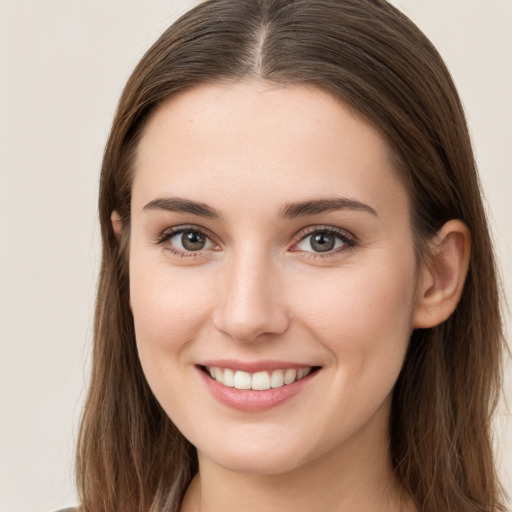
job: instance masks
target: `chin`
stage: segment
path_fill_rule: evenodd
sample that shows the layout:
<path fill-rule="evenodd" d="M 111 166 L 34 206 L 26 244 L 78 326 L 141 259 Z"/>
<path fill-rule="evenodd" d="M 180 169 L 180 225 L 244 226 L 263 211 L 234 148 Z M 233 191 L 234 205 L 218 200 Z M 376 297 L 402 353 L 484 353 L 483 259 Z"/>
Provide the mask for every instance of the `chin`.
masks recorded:
<path fill-rule="evenodd" d="M 241 454 L 228 454 L 224 453 L 221 458 L 212 460 L 213 462 L 229 471 L 245 474 L 262 475 L 273 476 L 288 473 L 296 469 L 300 465 L 299 461 L 294 460 L 287 456 L 265 456 L 259 452 L 257 457 L 250 456 L 245 456 Z"/>
<path fill-rule="evenodd" d="M 229 441 L 228 446 L 224 445 L 220 446 L 218 450 L 212 450 L 210 445 L 205 452 L 198 448 L 199 458 L 205 457 L 215 464 L 229 471 L 246 474 L 271 475 L 285 474 L 295 470 L 309 461 L 308 453 L 304 453 L 304 442 L 301 446 L 285 445 L 278 441 L 280 437 L 276 436 L 266 444 L 263 440 L 256 440 L 252 439 L 249 443 Z"/>

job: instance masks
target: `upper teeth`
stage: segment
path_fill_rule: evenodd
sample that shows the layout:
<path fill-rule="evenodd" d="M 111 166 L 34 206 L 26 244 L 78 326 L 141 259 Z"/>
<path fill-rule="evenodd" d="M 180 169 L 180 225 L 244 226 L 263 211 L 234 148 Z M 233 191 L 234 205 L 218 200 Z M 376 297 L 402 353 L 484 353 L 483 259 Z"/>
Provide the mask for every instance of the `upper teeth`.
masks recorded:
<path fill-rule="evenodd" d="M 307 376 L 312 371 L 311 367 L 295 369 L 267 371 L 262 371 L 254 373 L 250 373 L 242 371 L 235 371 L 229 368 L 211 367 L 206 367 L 211 377 L 225 386 L 243 390 L 267 390 L 273 388 L 278 388 L 284 385 L 290 384 Z"/>

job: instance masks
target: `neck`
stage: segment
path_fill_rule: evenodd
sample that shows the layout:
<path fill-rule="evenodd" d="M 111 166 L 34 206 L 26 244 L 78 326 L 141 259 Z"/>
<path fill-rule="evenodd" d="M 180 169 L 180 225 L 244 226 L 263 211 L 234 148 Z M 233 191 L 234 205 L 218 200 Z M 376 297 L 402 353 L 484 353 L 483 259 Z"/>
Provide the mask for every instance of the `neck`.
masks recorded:
<path fill-rule="evenodd" d="M 199 471 L 187 491 L 181 512 L 224 512 L 228 510 L 242 510 L 246 512 L 315 512 L 319 510 L 330 512 L 411 512 L 415 509 L 407 495 L 394 478 L 390 459 L 388 435 L 379 437 L 367 436 L 364 443 L 359 439 L 353 439 L 322 456 L 286 473 L 270 474 L 241 473 L 221 467 L 208 457 L 199 453 Z"/>

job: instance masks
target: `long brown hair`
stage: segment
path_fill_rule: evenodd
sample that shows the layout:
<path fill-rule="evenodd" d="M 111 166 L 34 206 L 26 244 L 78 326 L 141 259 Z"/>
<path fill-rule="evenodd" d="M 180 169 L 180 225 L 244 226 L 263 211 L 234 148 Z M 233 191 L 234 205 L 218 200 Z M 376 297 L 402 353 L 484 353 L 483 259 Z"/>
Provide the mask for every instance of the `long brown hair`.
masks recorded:
<path fill-rule="evenodd" d="M 164 98 L 202 83 L 256 78 L 283 84 L 310 84 L 334 94 L 375 126 L 387 141 L 412 203 L 412 223 L 419 256 L 424 253 L 424 245 L 448 219 L 463 219 L 472 233 L 472 256 L 462 298 L 454 314 L 444 323 L 432 329 L 417 329 L 413 333 L 405 363 L 395 387 L 390 422 L 391 454 L 396 475 L 421 512 L 464 511 L 503 512 L 490 439 L 490 420 L 499 393 L 501 355 L 504 347 L 495 262 L 465 117 L 455 87 L 439 54 L 414 24 L 384 0 L 208 0 L 188 12 L 160 37 L 136 67 L 122 94 L 105 151 L 101 176 L 99 205 L 103 251 L 95 320 L 92 377 L 78 439 L 77 480 L 83 512 L 178 511 L 185 489 L 198 468 L 195 449 L 174 426 L 151 393 L 138 360 L 128 294 L 127 243 L 129 237 L 132 164 L 140 135 L 149 116 Z M 110 218 L 113 209 L 120 213 L 124 227 L 121 240 L 116 239 Z"/>

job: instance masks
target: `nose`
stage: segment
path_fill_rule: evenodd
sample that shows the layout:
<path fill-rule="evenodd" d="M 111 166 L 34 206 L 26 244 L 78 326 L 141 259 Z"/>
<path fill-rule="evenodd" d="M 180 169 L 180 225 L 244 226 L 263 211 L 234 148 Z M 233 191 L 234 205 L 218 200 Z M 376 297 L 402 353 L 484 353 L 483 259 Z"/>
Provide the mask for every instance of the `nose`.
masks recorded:
<path fill-rule="evenodd" d="M 259 256 L 255 255 L 240 254 L 226 265 L 222 272 L 219 290 L 219 296 L 213 319 L 214 326 L 220 331 L 234 339 L 241 342 L 252 342 L 269 338 L 269 336 L 283 334 L 288 328 L 290 324 L 290 315 L 285 303 L 285 292 L 277 265 L 272 264 L 269 257 L 263 254 Z"/>

